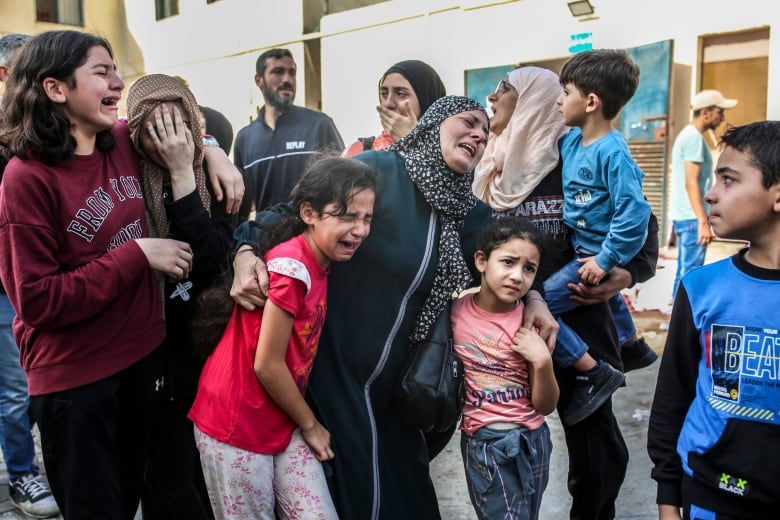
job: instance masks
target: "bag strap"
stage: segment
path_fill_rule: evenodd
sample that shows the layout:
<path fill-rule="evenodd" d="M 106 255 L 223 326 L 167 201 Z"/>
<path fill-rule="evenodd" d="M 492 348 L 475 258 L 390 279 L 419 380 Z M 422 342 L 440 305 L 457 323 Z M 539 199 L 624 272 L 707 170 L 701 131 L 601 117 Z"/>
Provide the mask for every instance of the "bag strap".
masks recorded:
<path fill-rule="evenodd" d="M 363 149 L 364 151 L 368 151 L 372 150 L 372 146 L 376 138 L 375 136 L 370 136 L 372 137 L 362 137 L 358 138 L 358 142 L 359 140 L 363 145 Z"/>

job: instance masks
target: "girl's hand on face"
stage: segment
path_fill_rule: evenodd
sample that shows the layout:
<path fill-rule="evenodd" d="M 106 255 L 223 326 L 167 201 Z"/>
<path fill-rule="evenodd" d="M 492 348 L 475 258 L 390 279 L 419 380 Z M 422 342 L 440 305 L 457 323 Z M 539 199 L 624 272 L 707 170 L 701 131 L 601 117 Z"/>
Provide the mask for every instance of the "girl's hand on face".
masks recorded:
<path fill-rule="evenodd" d="M 145 255 L 150 266 L 154 269 L 176 280 L 187 279 L 192 269 L 193 254 L 191 248 L 188 243 L 170 239 L 148 238 L 142 238 L 135 240 Z"/>
<path fill-rule="evenodd" d="M 164 103 L 154 109 L 154 124 L 148 123 L 146 128 L 153 141 L 158 153 L 164 162 L 167 169 L 172 177 L 184 175 L 195 177 L 192 166 L 194 158 L 195 146 L 191 132 L 184 122 L 178 107 L 172 106 L 173 112 Z"/>
<path fill-rule="evenodd" d="M 381 106 L 377 106 L 377 111 L 380 117 L 380 121 L 384 130 L 397 141 L 407 135 L 416 125 L 418 121 L 416 115 L 409 109 L 410 101 L 407 100 L 399 105 L 399 112 L 392 111 Z"/>
<path fill-rule="evenodd" d="M 551 363 L 552 361 L 550 352 L 545 341 L 534 331 L 521 327 L 516 333 L 510 346 L 513 351 L 521 355 L 530 364 L 537 367 L 545 363 Z"/>
<path fill-rule="evenodd" d="M 324 461 L 333 459 L 335 455 L 331 448 L 330 438 L 331 437 L 329 433 L 319 422 L 315 422 L 314 426 L 306 430 L 301 429 L 302 436 L 307 444 L 312 450 L 319 461 Z"/>

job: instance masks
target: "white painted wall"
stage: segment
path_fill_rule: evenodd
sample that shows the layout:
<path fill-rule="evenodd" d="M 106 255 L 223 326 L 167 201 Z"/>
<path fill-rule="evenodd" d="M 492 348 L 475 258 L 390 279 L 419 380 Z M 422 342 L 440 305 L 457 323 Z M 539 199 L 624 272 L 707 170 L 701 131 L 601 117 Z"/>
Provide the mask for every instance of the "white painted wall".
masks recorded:
<path fill-rule="evenodd" d="M 185 76 L 200 102 L 222 111 L 239 131 L 264 101 L 253 81 L 255 60 L 264 49 L 279 46 L 291 49 L 299 66 L 297 104 L 304 104 L 305 80 L 304 39 L 321 37 L 321 69 L 323 110 L 333 117 L 346 142 L 378 132 L 377 101 L 377 81 L 384 70 L 398 60 L 416 58 L 429 62 L 440 74 L 450 94 L 464 93 L 464 70 L 522 62 L 544 61 L 569 56 L 570 34 L 592 31 L 594 47 L 626 48 L 673 38 L 675 63 L 687 65 L 695 79 L 699 36 L 776 25 L 769 42 L 770 64 L 780 55 L 780 12 L 762 0 L 660 0 L 591 0 L 596 9 L 596 19 L 582 22 L 572 17 L 564 0 L 395 0 L 323 17 L 318 35 L 302 35 L 302 2 L 295 0 L 224 0 L 207 5 L 204 0 L 180 0 L 180 15 L 156 23 L 152 1 L 123 0 L 131 37 L 143 52 L 144 73 L 161 72 Z M 768 118 L 780 119 L 780 69 L 770 66 L 768 105 Z M 674 94 L 687 98 L 692 92 Z"/>
<path fill-rule="evenodd" d="M 305 78 L 304 39 L 321 37 L 321 69 L 323 110 L 333 117 L 346 142 L 378 132 L 377 82 L 382 72 L 398 60 L 416 58 L 425 60 L 439 72 L 450 94 L 464 93 L 464 70 L 523 62 L 545 61 L 569 56 L 570 34 L 593 32 L 593 46 L 625 48 L 673 38 L 675 63 L 691 71 L 690 89 L 695 89 L 698 38 L 702 36 L 770 26 L 767 118 L 780 119 L 780 68 L 772 65 L 780 58 L 780 10 L 765 0 L 595 0 L 596 19 L 582 22 L 570 16 L 565 0 L 394 0 L 323 17 L 318 35 L 303 35 L 303 2 L 299 0 L 222 0 L 209 4 L 204 0 L 179 0 L 180 15 L 156 22 L 152 0 L 84 0 L 85 29 L 108 36 L 114 47 L 118 63 L 129 84 L 139 74 L 161 72 L 186 77 L 199 102 L 222 111 L 231 121 L 236 131 L 246 125 L 264 101 L 253 81 L 256 57 L 270 47 L 289 47 L 299 67 L 297 104 L 304 104 Z M 19 32 L 33 33 L 65 27 L 35 22 L 35 0 L 1 0 L 0 5 L 0 33 Z M 685 112 L 685 100 L 694 92 L 674 92 L 676 112 Z"/>
<path fill-rule="evenodd" d="M 275 47 L 285 47 L 291 51 L 301 72 L 298 77 L 298 103 L 303 104 L 305 85 L 303 66 L 305 62 L 302 40 L 302 3 L 298 1 L 258 0 L 225 0 L 208 4 L 203 0 L 179 0 L 179 15 L 159 21 L 155 20 L 154 1 L 124 0 L 129 32 L 143 51 L 144 73 L 163 73 L 181 76 L 187 80 L 199 103 L 219 110 L 232 122 L 235 133 L 249 122 L 264 101 L 254 81 L 256 59 L 265 50 Z"/>
<path fill-rule="evenodd" d="M 674 62 L 689 65 L 695 78 L 698 38 L 703 35 L 744 30 L 767 25 L 780 27 L 780 13 L 760 0 L 742 0 L 738 6 L 729 0 L 592 0 L 596 10 L 597 19 L 581 22 L 571 16 L 565 0 L 526 0 L 501 2 L 440 0 L 424 1 L 399 0 L 324 17 L 322 21 L 323 109 L 335 119 L 346 141 L 376 132 L 379 125 L 374 109 L 377 102 L 377 80 L 385 69 L 400 59 L 419 58 L 431 64 L 441 75 L 450 94 L 464 93 L 464 70 L 522 62 L 533 62 L 569 56 L 569 35 L 592 31 L 594 47 L 626 48 L 668 39 L 674 39 Z M 780 100 L 777 95 L 780 72 L 770 66 L 768 118 L 780 118 Z M 780 55 L 780 42 L 776 33 L 770 35 L 770 59 Z M 386 25 L 376 26 L 384 18 Z"/>

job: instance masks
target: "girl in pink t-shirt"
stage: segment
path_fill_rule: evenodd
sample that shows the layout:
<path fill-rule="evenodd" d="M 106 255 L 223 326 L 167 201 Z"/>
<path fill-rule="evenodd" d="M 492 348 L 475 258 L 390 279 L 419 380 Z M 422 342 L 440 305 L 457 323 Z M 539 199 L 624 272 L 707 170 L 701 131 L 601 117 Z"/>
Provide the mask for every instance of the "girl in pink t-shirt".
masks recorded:
<path fill-rule="evenodd" d="M 197 395 L 189 415 L 195 424 L 195 435 L 211 503 L 216 517 L 222 519 L 242 518 L 275 519 L 275 509 L 285 518 L 337 518 L 320 463 L 333 458 L 329 432 L 318 422 L 304 397 L 325 317 L 329 262 L 349 260 L 367 235 L 373 216 L 377 178 L 374 169 L 356 160 L 332 157 L 318 161 L 305 172 L 292 194 L 292 209 L 274 229 L 266 243 L 275 245 L 264 255 L 269 274 L 268 300 L 262 309 L 248 311 L 236 304 L 224 333 L 206 362 L 200 378 Z"/>
<path fill-rule="evenodd" d="M 543 417 L 555 409 L 559 392 L 553 371 L 550 352 L 544 340 L 534 331 L 522 327 L 523 298 L 531 287 L 540 264 L 542 238 L 533 223 L 521 217 L 508 217 L 493 221 L 483 232 L 477 244 L 474 263 L 481 274 L 481 290 L 454 301 L 451 314 L 456 352 L 464 363 L 467 393 L 463 411 L 461 447 L 470 498 L 479 519 L 511 518 L 536 519 L 538 515 L 542 495 L 547 483 L 551 444 L 549 430 Z"/>

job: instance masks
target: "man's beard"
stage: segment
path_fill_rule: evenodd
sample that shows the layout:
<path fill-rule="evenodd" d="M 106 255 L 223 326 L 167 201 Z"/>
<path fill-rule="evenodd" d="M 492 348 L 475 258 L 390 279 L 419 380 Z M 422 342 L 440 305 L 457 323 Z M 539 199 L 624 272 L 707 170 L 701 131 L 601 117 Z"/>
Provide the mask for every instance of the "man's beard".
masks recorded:
<path fill-rule="evenodd" d="M 266 87 L 261 89 L 266 103 L 281 111 L 286 111 L 293 103 L 295 95 L 294 88 L 292 92 L 292 96 L 288 97 L 279 95 L 276 91 Z M 291 84 L 283 84 L 276 88 L 278 88 L 283 86 L 292 88 Z"/>

